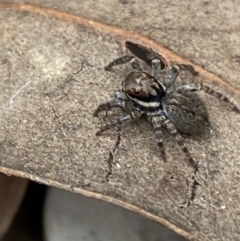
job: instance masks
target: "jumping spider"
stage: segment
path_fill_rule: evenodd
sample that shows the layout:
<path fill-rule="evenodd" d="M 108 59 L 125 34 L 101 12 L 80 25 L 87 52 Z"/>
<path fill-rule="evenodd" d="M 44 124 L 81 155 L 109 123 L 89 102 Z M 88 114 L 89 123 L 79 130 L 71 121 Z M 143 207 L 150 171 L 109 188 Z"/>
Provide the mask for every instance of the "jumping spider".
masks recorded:
<path fill-rule="evenodd" d="M 180 65 L 174 65 L 170 67 L 163 82 L 160 81 L 160 73 L 163 65 L 160 58 L 154 58 L 153 54 L 150 58 L 146 59 L 142 58 L 147 64 L 151 63 L 151 74 L 144 71 L 140 65 L 139 61 L 133 56 L 126 55 L 113 61 L 104 68 L 109 71 L 113 66 L 123 64 L 131 61 L 133 71 L 127 74 L 126 78 L 122 82 L 122 90 L 115 92 L 115 97 L 108 102 L 101 104 L 94 113 L 94 116 L 98 116 L 99 112 L 106 110 L 107 111 L 113 108 L 122 108 L 127 114 L 119 117 L 101 128 L 96 134 L 99 135 L 103 132 L 125 122 L 140 118 L 145 115 L 152 124 L 155 131 L 156 140 L 160 149 L 162 159 L 165 163 L 167 160 L 163 145 L 162 126 L 166 127 L 176 140 L 179 146 L 185 154 L 189 164 L 194 167 L 195 173 L 198 169 L 198 163 L 192 157 L 184 143 L 184 141 L 179 132 L 195 135 L 205 132 L 209 127 L 208 113 L 205 105 L 201 98 L 193 92 L 203 90 L 206 92 L 231 103 L 229 99 L 201 84 L 190 84 L 181 86 L 175 89 L 173 87 L 179 72 Z"/>

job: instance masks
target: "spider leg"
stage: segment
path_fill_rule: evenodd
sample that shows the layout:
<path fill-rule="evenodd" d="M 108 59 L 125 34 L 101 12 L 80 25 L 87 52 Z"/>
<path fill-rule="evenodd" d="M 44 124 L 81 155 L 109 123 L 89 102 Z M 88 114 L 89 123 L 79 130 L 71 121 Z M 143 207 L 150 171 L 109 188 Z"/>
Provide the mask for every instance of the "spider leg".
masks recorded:
<path fill-rule="evenodd" d="M 160 80 L 161 66 L 161 61 L 158 59 L 153 59 L 151 65 L 151 74 L 156 80 Z"/>
<path fill-rule="evenodd" d="M 216 91 L 209 88 L 208 86 L 200 85 L 200 89 L 198 90 L 202 90 L 208 94 L 213 96 L 220 100 L 225 102 L 233 106 L 233 110 L 240 113 L 240 107 L 238 103 L 230 96 L 227 96 Z"/>
<path fill-rule="evenodd" d="M 127 55 L 126 55 L 124 56 L 123 56 L 119 58 L 118 58 L 111 62 L 106 66 L 105 67 L 104 69 L 107 71 L 111 70 L 112 67 L 117 65 L 121 65 L 126 63 L 133 59 L 135 57 Z"/>
<path fill-rule="evenodd" d="M 178 73 L 179 69 L 178 66 L 174 65 L 176 66 L 172 66 L 168 73 L 166 77 L 165 76 L 164 84 L 167 89 L 171 87 L 174 83 L 179 73 L 179 71 Z"/>
<path fill-rule="evenodd" d="M 179 133 L 176 128 L 166 117 L 161 117 L 165 119 L 166 120 L 163 120 L 164 125 L 165 125 L 171 134 L 175 139 L 177 142 L 179 146 L 185 154 L 188 160 L 188 164 L 190 164 L 195 170 L 195 174 L 198 170 L 198 162 L 195 161 L 192 157 L 189 151 L 185 145 L 184 142 L 184 140 Z"/>
<path fill-rule="evenodd" d="M 191 92 L 196 91 L 202 90 L 201 89 L 201 85 L 197 84 L 189 84 L 181 86 L 175 91 L 193 91 Z"/>
<path fill-rule="evenodd" d="M 236 101 L 231 98 L 230 96 L 226 96 L 216 91 L 211 89 L 207 86 L 200 84 L 187 84 L 189 85 L 185 85 L 178 88 L 177 90 L 184 91 L 198 91 L 202 90 L 208 94 L 213 96 L 220 100 L 225 102 L 228 103 L 233 106 L 235 111 L 240 112 L 240 108 Z"/>
<path fill-rule="evenodd" d="M 131 61 L 131 65 L 133 69 L 138 71 L 143 72 L 143 70 L 141 66 L 140 65 L 139 61 L 135 58 L 134 57 Z"/>
<path fill-rule="evenodd" d="M 114 108 L 122 108 L 123 106 L 123 101 L 122 101 L 118 99 L 115 98 L 113 99 L 108 102 L 102 104 L 98 106 L 98 107 L 95 111 L 93 115 L 96 117 L 97 117 L 100 112 L 104 111 L 108 111 Z"/>
<path fill-rule="evenodd" d="M 97 131 L 96 135 L 100 135 L 103 132 L 110 129 L 116 127 L 114 126 L 120 125 L 125 122 L 130 121 L 134 119 L 140 118 L 141 114 L 140 113 L 132 112 L 130 114 L 120 117 L 110 122 L 104 126 L 98 131 Z"/>
<path fill-rule="evenodd" d="M 162 121 L 161 117 L 157 116 L 153 116 L 151 121 L 152 121 L 155 132 L 155 137 L 157 141 L 158 145 L 160 149 L 161 155 L 162 158 L 165 163 L 167 162 L 166 156 L 163 144 L 162 130 L 161 127 Z"/>
<path fill-rule="evenodd" d="M 179 64 L 175 62 L 171 62 L 171 65 L 175 65 L 178 66 L 179 69 L 184 71 L 188 71 L 193 75 L 197 76 L 197 75 L 200 73 L 196 71 L 192 65 L 183 64 Z"/>

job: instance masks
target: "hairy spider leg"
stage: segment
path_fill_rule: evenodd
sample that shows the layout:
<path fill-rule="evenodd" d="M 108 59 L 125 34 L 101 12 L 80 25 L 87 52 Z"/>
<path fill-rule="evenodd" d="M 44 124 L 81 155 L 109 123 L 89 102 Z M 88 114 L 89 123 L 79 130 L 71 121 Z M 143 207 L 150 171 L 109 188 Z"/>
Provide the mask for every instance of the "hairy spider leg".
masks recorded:
<path fill-rule="evenodd" d="M 240 108 L 235 100 L 230 97 L 231 96 L 226 96 L 212 89 L 207 86 L 200 84 L 187 84 L 189 85 L 185 85 L 178 88 L 177 90 L 190 91 L 198 91 L 202 90 L 208 94 L 213 96 L 218 99 L 227 103 L 233 106 L 233 110 L 237 112 L 240 112 Z"/>
<path fill-rule="evenodd" d="M 110 122 L 104 126 L 102 127 L 101 128 L 96 134 L 96 135 L 100 135 L 101 133 L 105 131 L 113 128 L 118 125 L 120 125 L 125 122 L 130 121 L 134 120 L 132 119 L 136 119 L 140 118 L 141 114 L 140 113 L 132 112 L 130 114 L 123 116 L 120 117 Z"/>
<path fill-rule="evenodd" d="M 179 73 L 179 69 L 178 66 L 174 65 L 176 66 L 172 66 L 167 75 L 165 78 L 164 83 L 164 85 L 167 89 L 171 87 L 171 85 L 172 87 Z"/>
<path fill-rule="evenodd" d="M 161 65 L 161 61 L 158 59 L 153 59 L 152 61 L 151 70 L 151 74 L 156 80 L 160 81 Z"/>
<path fill-rule="evenodd" d="M 185 154 L 188 160 L 188 164 L 190 164 L 195 170 L 195 174 L 198 170 L 198 162 L 195 161 L 192 157 L 189 151 L 185 145 L 184 142 L 184 140 L 179 133 L 174 125 L 164 116 L 160 116 L 161 119 L 163 124 L 167 127 L 168 130 L 175 139 L 177 142 L 179 146 Z"/>
<path fill-rule="evenodd" d="M 183 64 L 179 64 L 175 62 L 171 62 L 171 65 L 178 66 L 180 70 L 187 71 L 188 71 L 193 75 L 197 76 L 199 73 L 200 72 L 196 71 L 192 65 Z"/>
<path fill-rule="evenodd" d="M 122 108 L 123 106 L 123 102 L 120 100 L 115 98 L 113 99 L 108 102 L 106 102 L 98 106 L 98 107 L 94 113 L 94 116 L 97 117 L 99 113 L 106 110 L 107 111 L 111 110 L 113 108 Z"/>
<path fill-rule="evenodd" d="M 190 91 L 192 92 L 201 90 L 201 86 L 198 84 L 188 84 L 186 85 L 185 85 L 178 87 L 176 91 L 180 91 L 185 92 L 183 91 L 187 92 Z"/>
<path fill-rule="evenodd" d="M 174 83 L 179 73 L 179 67 L 177 65 L 173 65 L 175 66 L 172 66 L 168 72 L 168 73 L 164 80 L 164 85 L 166 88 L 170 88 Z M 151 70 L 151 74 L 156 80 L 160 81 L 161 71 L 161 61 L 158 59 L 153 59 L 152 62 Z"/>
<path fill-rule="evenodd" d="M 160 117 L 156 115 L 157 116 L 153 116 L 151 120 L 154 128 L 155 133 L 155 137 L 159 147 L 160 148 L 161 156 L 164 162 L 166 163 L 167 161 L 166 155 L 163 144 L 162 127 L 161 128 L 162 121 Z"/>
<path fill-rule="evenodd" d="M 139 71 L 143 72 L 143 70 L 141 66 L 140 65 L 139 61 L 133 56 L 125 55 L 127 56 L 123 56 L 117 59 L 116 59 L 110 63 L 106 66 L 105 65 L 105 70 L 109 71 L 113 67 L 117 65 L 121 65 L 127 63 L 127 62 L 131 62 L 131 65 L 133 69 Z"/>
<path fill-rule="evenodd" d="M 131 61 L 131 65 L 133 69 L 137 71 L 144 72 L 144 71 L 141 66 L 139 61 L 135 58 L 134 57 Z"/>
<path fill-rule="evenodd" d="M 240 107 L 238 103 L 232 98 L 228 95 L 226 96 L 214 90 L 213 90 L 207 86 L 199 84 L 199 90 L 202 90 L 210 95 L 214 96 L 216 98 L 229 104 L 233 106 L 233 110 L 239 113 L 240 113 Z"/>
<path fill-rule="evenodd" d="M 117 65 L 121 65 L 126 63 L 133 59 L 135 57 L 133 56 L 132 56 L 127 55 L 123 56 L 114 60 L 111 62 L 106 66 L 105 67 L 104 69 L 108 71 L 111 70 L 112 67 Z"/>

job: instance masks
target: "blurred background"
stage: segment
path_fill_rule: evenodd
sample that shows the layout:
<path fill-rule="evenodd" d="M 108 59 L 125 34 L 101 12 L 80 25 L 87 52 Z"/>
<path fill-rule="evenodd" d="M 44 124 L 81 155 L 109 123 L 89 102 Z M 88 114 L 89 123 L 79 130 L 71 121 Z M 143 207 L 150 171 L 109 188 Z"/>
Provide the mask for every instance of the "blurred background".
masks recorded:
<path fill-rule="evenodd" d="M 93 199 L 61 190 L 56 188 L 49 187 L 33 182 L 29 182 L 27 189 L 20 207 L 12 221 L 9 225 L 9 229 L 1 239 L 3 241 L 95 241 L 165 241 L 169 240 L 176 241 L 184 241 L 184 239 L 165 227 L 156 222 L 152 221 L 137 214 L 112 204 L 99 200 Z M 11 201 L 12 197 L 8 195 L 9 200 L 4 201 L 8 203 Z M 14 181 L 19 183 L 20 179 L 14 177 Z M 10 179 L 13 177 L 4 177 L 4 180 Z M 8 206 L 9 211 L 15 207 Z M 4 224 L 2 219 L 0 226 Z M 4 206 L 1 202 L 0 206 Z"/>

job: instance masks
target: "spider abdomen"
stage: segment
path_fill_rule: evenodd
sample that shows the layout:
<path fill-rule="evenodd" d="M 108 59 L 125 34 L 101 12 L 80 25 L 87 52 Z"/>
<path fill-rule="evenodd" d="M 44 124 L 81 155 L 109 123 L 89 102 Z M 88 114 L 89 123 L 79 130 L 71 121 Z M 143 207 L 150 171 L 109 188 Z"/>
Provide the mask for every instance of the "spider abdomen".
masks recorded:
<path fill-rule="evenodd" d="M 180 131 L 188 134 L 195 135 L 203 133 L 209 128 L 210 124 L 209 125 L 208 114 L 207 109 L 203 101 L 196 93 L 192 92 L 173 91 L 167 94 L 162 101 L 163 110 L 168 119 L 173 123 L 176 128 Z"/>

